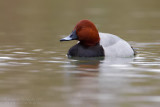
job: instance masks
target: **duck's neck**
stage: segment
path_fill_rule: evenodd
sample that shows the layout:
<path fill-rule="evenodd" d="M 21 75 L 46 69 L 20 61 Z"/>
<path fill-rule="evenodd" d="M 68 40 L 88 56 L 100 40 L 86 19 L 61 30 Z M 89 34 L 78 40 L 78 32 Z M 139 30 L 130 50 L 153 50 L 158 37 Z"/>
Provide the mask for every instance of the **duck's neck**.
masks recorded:
<path fill-rule="evenodd" d="M 99 42 L 97 43 L 92 44 L 94 43 L 88 43 L 80 41 L 79 44 L 83 46 L 88 47 L 96 46 L 100 45 Z"/>

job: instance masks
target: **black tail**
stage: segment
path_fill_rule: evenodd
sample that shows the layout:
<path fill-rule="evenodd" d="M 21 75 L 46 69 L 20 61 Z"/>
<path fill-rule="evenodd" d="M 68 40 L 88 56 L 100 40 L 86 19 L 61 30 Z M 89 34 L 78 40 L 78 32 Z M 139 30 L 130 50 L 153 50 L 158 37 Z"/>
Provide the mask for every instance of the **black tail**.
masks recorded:
<path fill-rule="evenodd" d="M 137 54 L 137 51 L 135 50 L 136 49 L 131 46 L 131 48 L 132 48 L 134 52 L 134 56 L 138 55 Z"/>

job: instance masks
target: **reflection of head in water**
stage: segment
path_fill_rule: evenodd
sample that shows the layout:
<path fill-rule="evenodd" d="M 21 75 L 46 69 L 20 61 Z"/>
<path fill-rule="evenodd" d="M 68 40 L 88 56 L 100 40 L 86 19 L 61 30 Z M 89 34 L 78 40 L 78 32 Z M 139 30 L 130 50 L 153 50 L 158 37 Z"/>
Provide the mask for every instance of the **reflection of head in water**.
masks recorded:
<path fill-rule="evenodd" d="M 98 71 L 99 65 L 102 60 L 103 62 L 104 57 L 99 57 L 85 58 L 87 57 L 81 58 L 76 57 L 71 59 L 75 59 L 76 61 L 70 63 L 76 65 L 77 66 L 76 70 L 81 71 Z"/>
<path fill-rule="evenodd" d="M 65 69 L 71 73 L 78 74 L 78 76 L 93 76 L 98 75 L 99 72 L 111 72 L 119 70 L 123 67 L 123 69 L 126 65 L 126 67 L 130 65 L 130 62 L 134 61 L 133 60 L 133 58 L 109 58 L 107 57 L 103 58 L 105 57 L 91 58 L 80 58 L 74 57 L 76 58 L 70 58 L 71 60 L 69 64 L 72 66 L 76 66 L 75 67 L 67 69 Z"/>

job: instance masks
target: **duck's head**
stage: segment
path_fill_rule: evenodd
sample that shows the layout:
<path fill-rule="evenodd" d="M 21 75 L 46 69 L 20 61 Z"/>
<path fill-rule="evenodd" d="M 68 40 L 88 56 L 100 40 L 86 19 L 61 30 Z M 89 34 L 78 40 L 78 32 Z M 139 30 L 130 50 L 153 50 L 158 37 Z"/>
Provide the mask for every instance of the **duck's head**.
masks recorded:
<path fill-rule="evenodd" d="M 98 31 L 96 27 L 91 21 L 87 20 L 81 20 L 81 21 L 77 23 L 77 24 L 74 28 L 71 34 L 68 36 L 60 40 L 61 41 L 66 41 L 75 40 L 79 40 L 82 45 L 89 46 L 93 46 L 99 43 L 100 40 Z"/>

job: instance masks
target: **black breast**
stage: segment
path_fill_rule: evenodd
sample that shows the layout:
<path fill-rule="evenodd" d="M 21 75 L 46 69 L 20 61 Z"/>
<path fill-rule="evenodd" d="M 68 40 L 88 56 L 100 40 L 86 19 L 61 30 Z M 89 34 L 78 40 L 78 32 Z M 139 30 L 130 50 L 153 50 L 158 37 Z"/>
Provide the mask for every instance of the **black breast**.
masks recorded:
<path fill-rule="evenodd" d="M 98 44 L 96 46 L 92 46 L 86 47 L 82 45 L 79 43 L 70 48 L 67 55 L 73 57 L 103 57 L 104 56 L 104 52 L 103 47 Z"/>

